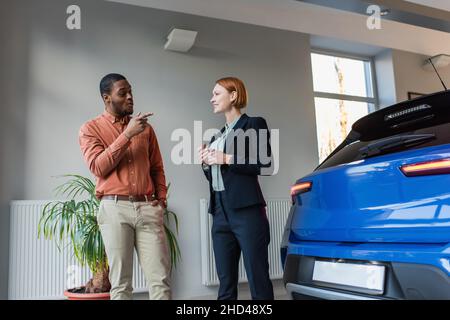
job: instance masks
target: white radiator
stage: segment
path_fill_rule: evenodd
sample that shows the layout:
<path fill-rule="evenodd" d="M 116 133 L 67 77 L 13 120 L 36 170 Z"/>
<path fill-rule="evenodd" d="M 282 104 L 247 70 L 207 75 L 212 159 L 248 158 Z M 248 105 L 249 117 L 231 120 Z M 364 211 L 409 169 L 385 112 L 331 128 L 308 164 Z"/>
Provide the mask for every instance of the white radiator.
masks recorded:
<path fill-rule="evenodd" d="M 283 275 L 283 271 L 280 256 L 280 246 L 284 228 L 289 212 L 291 204 L 289 199 L 272 199 L 267 201 L 267 215 L 270 226 L 270 241 L 268 254 L 269 260 L 269 273 L 271 279 L 281 279 Z M 216 271 L 211 234 L 212 216 L 208 212 L 208 201 L 201 198 L 200 204 L 201 247 L 202 269 L 202 284 L 208 286 L 219 285 L 219 280 Z M 242 257 L 242 254 L 239 264 L 239 282 L 247 282 L 247 277 Z"/>
<path fill-rule="evenodd" d="M 45 240 L 43 236 L 38 240 L 38 223 L 43 207 L 49 201 L 13 201 L 10 208 L 11 212 L 10 237 L 9 284 L 9 299 L 64 299 L 63 292 L 70 286 L 77 286 L 84 285 L 90 278 L 91 274 L 87 267 L 82 268 L 77 264 L 70 246 L 65 246 L 59 251 L 54 241 Z M 134 257 L 133 284 L 134 292 L 143 292 L 147 290 L 145 278 L 137 262 L 137 256 L 135 252 Z"/>

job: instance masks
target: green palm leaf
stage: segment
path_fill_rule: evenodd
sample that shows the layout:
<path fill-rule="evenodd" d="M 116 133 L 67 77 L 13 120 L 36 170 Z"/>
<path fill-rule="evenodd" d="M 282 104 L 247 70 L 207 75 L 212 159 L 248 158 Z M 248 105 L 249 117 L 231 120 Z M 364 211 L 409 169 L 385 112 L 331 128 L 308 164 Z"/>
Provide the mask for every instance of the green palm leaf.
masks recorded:
<path fill-rule="evenodd" d="M 62 201 L 53 201 L 45 204 L 38 225 L 38 237 L 44 236 L 45 239 L 55 240 L 59 250 L 66 239 L 70 240 L 67 244 L 72 246 L 75 258 L 81 266 L 87 265 L 94 274 L 101 269 L 105 270 L 108 266 L 104 245 L 97 219 L 97 215 L 100 202 L 96 197 L 95 192 L 95 184 L 91 179 L 75 174 L 66 174 L 58 177 L 68 179 L 55 188 L 55 194 L 66 198 L 68 200 Z M 179 226 L 177 215 L 173 212 L 166 209 L 164 214 L 165 220 L 164 227 L 170 253 L 171 269 L 177 265 L 181 258 L 181 254 L 177 238 Z M 170 228 L 171 224 L 175 224 L 175 233 Z"/>

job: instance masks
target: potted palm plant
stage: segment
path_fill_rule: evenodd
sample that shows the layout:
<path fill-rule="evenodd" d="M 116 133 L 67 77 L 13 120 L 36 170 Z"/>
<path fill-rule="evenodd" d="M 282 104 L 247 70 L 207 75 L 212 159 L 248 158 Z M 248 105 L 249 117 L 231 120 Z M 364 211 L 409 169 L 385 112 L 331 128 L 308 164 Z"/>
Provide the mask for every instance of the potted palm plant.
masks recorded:
<path fill-rule="evenodd" d="M 75 258 L 81 266 L 87 265 L 93 276 L 85 286 L 66 290 L 64 294 L 70 299 L 109 299 L 109 291 L 111 287 L 108 277 L 109 270 L 104 245 L 97 220 L 97 215 L 100 202 L 95 195 L 95 185 L 91 179 L 78 175 L 70 174 L 62 176 L 69 179 L 54 189 L 57 196 L 63 196 L 68 200 L 51 201 L 44 206 L 38 225 L 38 237 L 43 234 L 45 238 L 55 240 L 59 249 L 65 240 L 69 240 L 68 244 L 72 246 Z M 171 271 L 175 268 L 181 257 L 179 245 L 176 236 L 178 232 L 178 219 L 175 213 L 166 208 L 164 214 L 164 226 L 169 248 L 171 265 Z M 175 224 L 175 233 L 171 229 L 171 224 Z"/>

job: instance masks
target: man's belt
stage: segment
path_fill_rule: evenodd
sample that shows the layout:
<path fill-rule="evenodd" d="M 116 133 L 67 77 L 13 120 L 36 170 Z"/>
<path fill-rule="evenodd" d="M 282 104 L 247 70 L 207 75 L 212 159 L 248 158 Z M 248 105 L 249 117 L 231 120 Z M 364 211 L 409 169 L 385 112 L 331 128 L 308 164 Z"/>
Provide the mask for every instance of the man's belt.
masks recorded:
<path fill-rule="evenodd" d="M 134 202 L 147 202 L 153 200 L 152 196 L 148 195 L 132 195 L 128 196 L 120 195 L 103 195 L 101 198 L 101 200 L 120 200 Z"/>

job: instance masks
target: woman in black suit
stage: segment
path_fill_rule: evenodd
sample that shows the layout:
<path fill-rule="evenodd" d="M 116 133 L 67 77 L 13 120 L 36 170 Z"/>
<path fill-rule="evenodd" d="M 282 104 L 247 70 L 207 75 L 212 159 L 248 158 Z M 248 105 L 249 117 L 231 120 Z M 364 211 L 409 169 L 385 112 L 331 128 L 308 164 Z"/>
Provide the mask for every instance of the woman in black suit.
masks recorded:
<path fill-rule="evenodd" d="M 250 117 L 240 111 L 247 105 L 247 92 L 242 81 L 233 77 L 227 77 L 216 81 L 211 101 L 214 113 L 221 113 L 225 115 L 226 124 L 218 134 L 211 139 L 209 146 L 204 145 L 199 148 L 199 155 L 202 162 L 202 167 L 210 185 L 210 201 L 209 212 L 213 215 L 212 238 L 217 271 L 220 282 L 218 299 L 237 299 L 238 273 L 238 266 L 241 252 L 242 252 L 252 298 L 268 300 L 273 298 L 273 287 L 269 277 L 268 246 L 270 241 L 269 226 L 265 210 L 266 204 L 258 180 L 258 174 L 270 175 L 271 161 L 271 153 L 267 123 L 262 117 Z"/>

